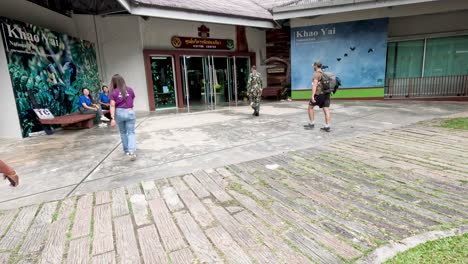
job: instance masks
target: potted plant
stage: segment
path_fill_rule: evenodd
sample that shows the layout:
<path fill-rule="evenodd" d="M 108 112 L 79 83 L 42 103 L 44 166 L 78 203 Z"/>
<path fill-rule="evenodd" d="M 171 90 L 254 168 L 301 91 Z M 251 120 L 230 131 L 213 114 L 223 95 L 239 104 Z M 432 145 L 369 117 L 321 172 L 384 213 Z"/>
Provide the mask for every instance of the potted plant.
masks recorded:
<path fill-rule="evenodd" d="M 248 102 L 248 95 L 246 91 L 242 91 L 241 93 L 240 91 L 240 97 L 244 99 L 243 100 L 244 102 Z"/>

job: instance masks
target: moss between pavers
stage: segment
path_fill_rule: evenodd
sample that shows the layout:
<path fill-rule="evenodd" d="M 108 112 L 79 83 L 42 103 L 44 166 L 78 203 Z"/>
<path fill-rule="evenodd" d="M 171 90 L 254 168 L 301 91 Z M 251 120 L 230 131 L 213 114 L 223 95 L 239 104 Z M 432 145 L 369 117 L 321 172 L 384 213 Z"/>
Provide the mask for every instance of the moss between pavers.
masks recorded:
<path fill-rule="evenodd" d="M 385 262 L 385 264 L 427 263 L 449 263 L 453 264 L 460 263 L 465 263 L 468 259 L 468 233 L 462 236 L 455 236 L 433 241 L 430 241 L 415 247 L 407 251 L 400 253 L 393 258 Z"/>
<path fill-rule="evenodd" d="M 58 201 L 56 208 L 52 216 L 52 222 L 53 222 L 57 221 L 59 213 L 60 207 L 61 209 L 62 201 Z"/>

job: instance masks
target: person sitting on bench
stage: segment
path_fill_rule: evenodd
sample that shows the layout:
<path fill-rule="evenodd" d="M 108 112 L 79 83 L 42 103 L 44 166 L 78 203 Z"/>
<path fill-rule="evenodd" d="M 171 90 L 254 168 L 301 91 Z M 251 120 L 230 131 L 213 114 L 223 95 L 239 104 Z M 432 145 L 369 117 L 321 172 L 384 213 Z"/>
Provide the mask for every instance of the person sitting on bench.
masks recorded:
<path fill-rule="evenodd" d="M 102 91 L 99 96 L 99 104 L 101 105 L 101 109 L 105 110 L 109 110 L 110 108 L 109 90 L 108 86 L 104 85 L 102 87 Z"/>
<path fill-rule="evenodd" d="M 19 182 L 19 178 L 16 173 L 17 172 L 1 160 L 0 161 L 0 173 L 4 175 L 4 179 L 8 179 L 11 185 L 14 187 L 18 186 Z"/>
<path fill-rule="evenodd" d="M 106 122 L 111 121 L 103 115 L 102 110 L 100 106 L 92 103 L 92 97 L 91 97 L 89 89 L 83 87 L 82 91 L 83 95 L 80 96 L 79 101 L 79 112 L 82 114 L 96 114 L 96 120 L 99 125 L 98 125 L 100 128 L 107 127 L 107 124 L 103 124 L 102 121 Z"/>

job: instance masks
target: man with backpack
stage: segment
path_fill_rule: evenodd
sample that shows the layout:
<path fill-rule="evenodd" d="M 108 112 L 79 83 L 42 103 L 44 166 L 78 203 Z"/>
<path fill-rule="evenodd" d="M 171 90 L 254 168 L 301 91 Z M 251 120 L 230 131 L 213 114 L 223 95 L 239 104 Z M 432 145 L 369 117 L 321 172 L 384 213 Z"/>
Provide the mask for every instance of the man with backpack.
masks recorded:
<path fill-rule="evenodd" d="M 309 124 L 304 126 L 307 129 L 312 129 L 315 127 L 314 118 L 314 107 L 318 106 L 323 109 L 325 116 L 325 126 L 320 129 L 326 132 L 330 132 L 330 128 L 331 118 L 329 107 L 330 107 L 330 95 L 336 84 L 332 87 L 329 76 L 324 74 L 322 70 L 322 65 L 320 61 L 317 61 L 313 63 L 314 72 L 312 84 L 312 94 L 311 99 L 309 102 L 308 110 L 309 116 Z"/>

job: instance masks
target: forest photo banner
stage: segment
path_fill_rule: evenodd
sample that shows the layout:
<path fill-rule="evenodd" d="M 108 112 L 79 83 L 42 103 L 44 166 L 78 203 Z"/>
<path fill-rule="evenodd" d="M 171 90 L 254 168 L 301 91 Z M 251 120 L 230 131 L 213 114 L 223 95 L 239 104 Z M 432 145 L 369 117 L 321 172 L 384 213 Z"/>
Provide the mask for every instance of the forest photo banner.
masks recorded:
<path fill-rule="evenodd" d="M 7 58 L 8 67 L 16 102 L 23 137 L 28 137 L 30 133 L 42 130 L 33 109 L 49 109 L 54 116 L 66 115 L 77 111 L 79 98 L 82 88 L 89 88 L 93 96 L 98 94 L 100 82 L 94 44 L 88 41 L 78 39 L 73 37 L 31 24 L 18 21 L 7 18 L 0 17 L 0 32 L 2 37 Z"/>

